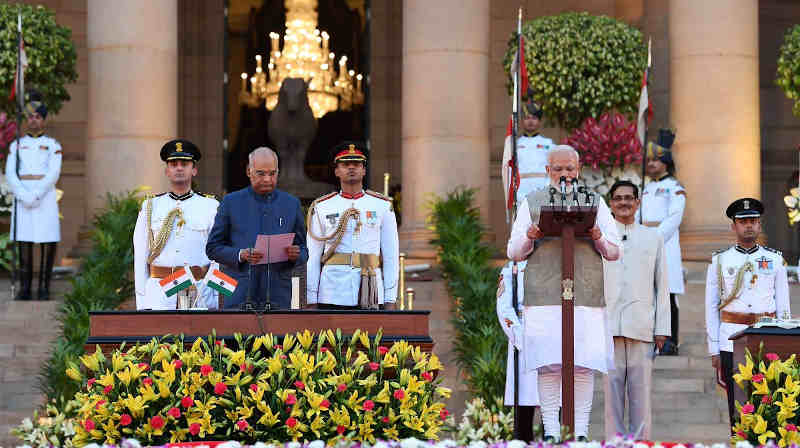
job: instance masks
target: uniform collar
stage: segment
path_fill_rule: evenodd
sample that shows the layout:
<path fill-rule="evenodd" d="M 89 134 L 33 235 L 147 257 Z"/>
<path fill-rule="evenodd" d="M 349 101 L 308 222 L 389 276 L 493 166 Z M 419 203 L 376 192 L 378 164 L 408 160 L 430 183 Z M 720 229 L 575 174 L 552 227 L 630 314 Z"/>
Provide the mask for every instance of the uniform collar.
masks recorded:
<path fill-rule="evenodd" d="M 178 195 L 173 192 L 169 192 L 169 197 L 174 200 L 179 201 L 184 201 L 190 198 L 194 195 L 194 192 L 191 190 L 186 193 L 182 195 Z"/>
<path fill-rule="evenodd" d="M 539 132 L 527 132 L 523 131 L 522 136 L 531 138 L 535 137 L 539 135 Z"/>
<path fill-rule="evenodd" d="M 748 249 L 742 247 L 737 244 L 734 247 L 736 251 L 745 254 L 752 254 L 758 251 L 759 249 L 759 245 L 757 244 L 752 247 Z"/>
<path fill-rule="evenodd" d="M 362 190 L 357 193 L 348 193 L 340 191 L 340 194 L 343 198 L 348 199 L 358 199 L 364 196 L 365 192 Z"/>
<path fill-rule="evenodd" d="M 44 135 L 44 131 L 42 130 L 43 131 L 33 132 L 27 132 L 26 135 L 33 138 L 38 138 Z"/>
<path fill-rule="evenodd" d="M 668 179 L 670 176 L 671 178 L 671 174 L 668 173 L 661 177 L 662 178 L 657 179 L 658 182 Z"/>

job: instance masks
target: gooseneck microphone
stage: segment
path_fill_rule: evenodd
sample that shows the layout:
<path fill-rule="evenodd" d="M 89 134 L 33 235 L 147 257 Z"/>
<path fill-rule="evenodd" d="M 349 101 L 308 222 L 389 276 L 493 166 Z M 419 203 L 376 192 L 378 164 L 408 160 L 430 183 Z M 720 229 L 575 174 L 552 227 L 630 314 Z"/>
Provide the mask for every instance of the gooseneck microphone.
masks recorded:
<path fill-rule="evenodd" d="M 559 181 L 561 194 L 561 199 L 562 203 L 567 200 L 566 199 L 566 178 L 565 176 L 561 176 Z"/>

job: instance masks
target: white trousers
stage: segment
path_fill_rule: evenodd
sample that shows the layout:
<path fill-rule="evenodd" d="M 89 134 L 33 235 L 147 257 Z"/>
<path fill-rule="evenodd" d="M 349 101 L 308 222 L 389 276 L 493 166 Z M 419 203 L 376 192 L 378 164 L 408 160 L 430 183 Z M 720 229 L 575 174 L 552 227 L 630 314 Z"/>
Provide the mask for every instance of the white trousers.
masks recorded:
<path fill-rule="evenodd" d="M 561 399 L 561 365 L 550 365 L 538 369 L 538 387 L 542 417 L 545 434 L 559 440 L 561 432 L 558 416 Z M 573 432 L 575 437 L 588 435 L 589 420 L 592 404 L 594 384 L 593 370 L 576 366 L 574 373 L 575 427 Z"/>
<path fill-rule="evenodd" d="M 651 403 L 653 348 L 654 343 L 641 341 L 624 337 L 614 336 L 614 351 L 615 369 L 609 372 L 604 379 L 605 399 L 605 424 L 606 440 L 610 440 L 618 433 L 625 435 L 634 435 L 638 433 L 637 439 L 642 440 L 649 440 L 651 432 Z M 629 425 L 625 426 L 623 421 L 625 408 L 626 394 L 628 402 L 630 420 Z"/>

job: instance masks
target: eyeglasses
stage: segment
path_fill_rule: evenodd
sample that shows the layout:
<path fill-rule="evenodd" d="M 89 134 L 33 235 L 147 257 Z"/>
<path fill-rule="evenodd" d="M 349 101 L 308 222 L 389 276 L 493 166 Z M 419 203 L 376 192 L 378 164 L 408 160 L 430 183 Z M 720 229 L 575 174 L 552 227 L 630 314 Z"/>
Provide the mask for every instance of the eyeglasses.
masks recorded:
<path fill-rule="evenodd" d="M 611 198 L 611 200 L 615 202 L 628 201 L 634 201 L 638 198 L 632 195 L 626 195 L 622 196 L 616 195 Z"/>

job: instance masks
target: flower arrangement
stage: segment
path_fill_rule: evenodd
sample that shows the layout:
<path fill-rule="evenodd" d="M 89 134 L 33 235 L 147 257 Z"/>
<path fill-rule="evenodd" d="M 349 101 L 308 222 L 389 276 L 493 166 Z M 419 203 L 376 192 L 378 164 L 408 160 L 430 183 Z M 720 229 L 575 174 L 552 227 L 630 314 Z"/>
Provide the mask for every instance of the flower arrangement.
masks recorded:
<path fill-rule="evenodd" d="M 780 49 L 778 60 L 777 59 L 776 83 L 784 92 L 787 98 L 793 101 L 793 114 L 800 117 L 800 25 L 795 25 L 785 31 L 784 42 Z"/>
<path fill-rule="evenodd" d="M 513 408 L 504 408 L 502 400 L 498 397 L 490 408 L 481 397 L 477 397 L 466 403 L 466 407 L 460 423 L 455 428 L 455 421 L 451 415 L 446 422 L 453 430 L 455 442 L 460 445 L 469 445 L 475 442 L 482 442 L 495 443 L 512 439 L 514 419 Z"/>
<path fill-rule="evenodd" d="M 74 415 L 77 406 L 77 402 L 70 402 L 61 412 L 51 403 L 47 404 L 44 415 L 40 417 L 36 411 L 33 418 L 25 418 L 17 428 L 12 429 L 11 434 L 17 437 L 29 446 L 40 447 L 62 447 L 69 448 L 73 447 L 72 438 L 75 434 L 75 422 Z"/>
<path fill-rule="evenodd" d="M 72 441 L 77 447 L 89 443 L 115 444 L 124 438 L 135 438 L 150 445 L 172 442 L 220 440 L 257 441 L 326 440 L 332 443 L 342 439 L 373 442 L 378 438 L 391 440 L 410 437 L 436 439 L 448 413 L 440 399 L 450 397 L 450 390 L 439 385 L 438 371 L 443 368 L 436 355 L 424 353 L 402 340 L 388 347 L 380 345 L 380 331 L 371 341 L 368 334 L 357 330 L 351 337 L 343 337 L 340 330 L 329 330 L 314 334 L 306 330 L 280 339 L 274 335 L 250 336 L 235 335 L 232 347 L 214 335 L 196 339 L 190 347 L 185 347 L 183 337 L 154 338 L 150 343 L 113 351 L 109 360 L 100 350 L 80 357 L 82 367 L 69 363 L 66 374 L 82 388 L 75 396 L 78 403 L 76 433 Z"/>
<path fill-rule="evenodd" d="M 641 165 L 630 164 L 623 167 L 616 167 L 609 169 L 595 169 L 584 165 L 581 170 L 580 178 L 584 180 L 587 186 L 591 187 L 595 191 L 604 196 L 607 196 L 612 185 L 619 180 L 627 180 L 638 186 L 641 185 Z"/>
<path fill-rule="evenodd" d="M 746 391 L 748 399 L 744 404 L 736 403 L 738 412 L 733 429 L 732 443 L 743 441 L 763 445 L 770 441 L 777 442 L 780 447 L 800 445 L 800 433 L 798 429 L 800 418 L 796 412 L 798 408 L 797 398 L 800 393 L 800 367 L 794 355 L 782 361 L 776 353 L 767 353 L 763 359 L 754 358 L 748 350 L 745 365 L 739 364 L 737 373 L 733 377 L 739 387 Z"/>
<path fill-rule="evenodd" d="M 795 187 L 790 189 L 789 194 L 790 195 L 784 196 L 784 202 L 787 208 L 787 216 L 789 220 L 789 225 L 793 226 L 799 222 L 800 222 L 800 188 Z"/>
<path fill-rule="evenodd" d="M 596 169 L 603 169 L 620 168 L 632 164 L 641 163 L 642 157 L 642 147 L 637 135 L 635 122 L 630 122 L 619 112 L 605 112 L 597 119 L 589 116 L 579 128 L 575 129 L 566 139 L 566 143 L 578 151 L 583 165 Z"/>

